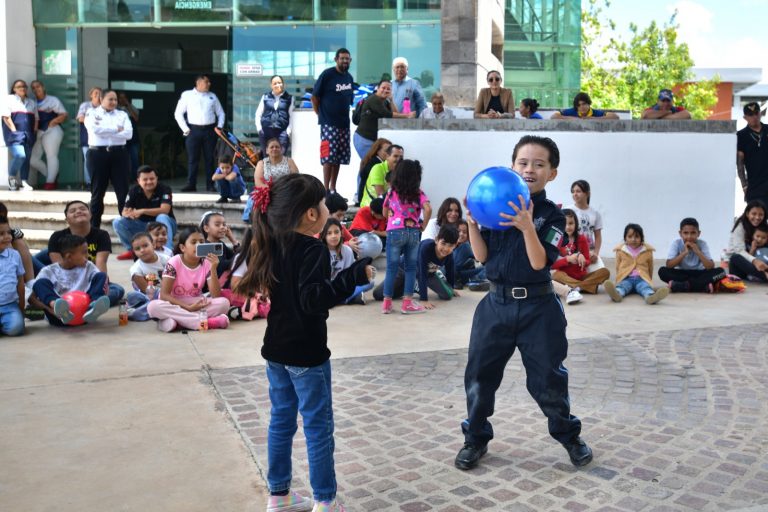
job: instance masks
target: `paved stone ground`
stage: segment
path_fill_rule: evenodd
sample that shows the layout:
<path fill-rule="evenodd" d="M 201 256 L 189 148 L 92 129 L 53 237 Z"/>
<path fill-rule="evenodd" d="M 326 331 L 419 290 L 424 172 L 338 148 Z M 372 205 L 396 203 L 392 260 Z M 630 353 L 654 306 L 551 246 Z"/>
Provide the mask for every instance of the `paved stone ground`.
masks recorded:
<path fill-rule="evenodd" d="M 463 372 L 467 350 L 404 354 L 334 360 L 334 406 L 336 422 L 336 466 L 340 497 L 351 511 L 395 510 L 452 512 L 481 510 L 518 511 L 564 510 L 571 511 L 597 510 L 604 511 L 731 510 L 762 505 L 768 509 L 768 429 L 765 423 L 768 376 L 765 372 L 768 337 L 765 325 L 683 330 L 572 340 L 567 364 L 570 370 L 573 410 L 584 422 L 583 434 L 593 448 L 596 459 L 584 469 L 573 468 L 564 450 L 547 435 L 545 419 L 527 393 L 519 355 L 514 355 L 497 398 L 497 414 L 492 418 L 496 435 L 479 467 L 467 473 L 453 468 L 453 458 L 463 442 L 458 423 L 464 416 Z M 266 469 L 266 428 L 269 417 L 269 403 L 263 366 L 212 371 L 213 382 L 263 473 Z M 300 429 L 294 444 L 294 488 L 308 494 L 304 439 Z"/>

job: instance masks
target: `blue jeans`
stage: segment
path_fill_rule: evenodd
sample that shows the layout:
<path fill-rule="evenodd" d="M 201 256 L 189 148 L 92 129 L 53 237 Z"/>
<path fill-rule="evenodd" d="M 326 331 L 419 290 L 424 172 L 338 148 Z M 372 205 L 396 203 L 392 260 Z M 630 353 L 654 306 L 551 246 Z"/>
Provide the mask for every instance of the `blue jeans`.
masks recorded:
<path fill-rule="evenodd" d="M 55 284 L 47 278 L 38 278 L 33 285 L 33 290 L 41 302 L 48 306 L 52 300 L 53 302 L 61 297 L 55 290 Z M 86 290 L 91 299 L 91 303 L 100 297 L 105 295 L 104 290 L 108 279 L 106 274 L 102 272 L 97 272 L 91 278 L 88 290 Z M 45 309 L 44 313 L 50 324 L 61 327 L 66 325 L 60 319 Z M 121 293 L 120 298 L 124 292 L 120 286 Z M 112 291 L 110 283 L 110 292 Z"/>
<path fill-rule="evenodd" d="M 14 144 L 8 147 L 10 154 L 10 159 L 8 169 L 8 177 L 19 177 L 23 180 L 27 180 L 29 173 L 29 163 L 31 152 L 31 146 L 28 142 L 23 144 Z"/>
<path fill-rule="evenodd" d="M 484 267 L 475 268 L 475 263 L 474 256 L 469 242 L 466 242 L 456 247 L 453 253 L 454 263 L 458 280 L 465 284 L 471 281 L 478 280 L 487 280 L 486 272 Z"/>
<path fill-rule="evenodd" d="M 245 187 L 238 181 L 229 181 L 225 179 L 221 179 L 214 182 L 221 197 L 235 199 L 239 199 L 245 192 Z"/>
<path fill-rule="evenodd" d="M 397 273 L 401 255 L 403 256 L 403 265 L 405 274 L 404 291 L 404 298 L 411 298 L 414 290 L 416 275 L 418 254 L 421 232 L 418 228 L 403 228 L 387 231 L 386 260 L 386 275 L 384 283 L 384 298 L 392 298 L 394 291 L 394 283 Z"/>
<path fill-rule="evenodd" d="M 654 290 L 650 284 L 638 276 L 626 278 L 616 285 L 616 288 L 619 294 L 623 297 L 635 292 L 645 298 L 653 294 Z"/>
<path fill-rule="evenodd" d="M 110 307 L 116 306 L 125 294 L 125 289 L 120 285 L 116 283 L 110 282 L 108 286 L 108 291 L 107 295 L 109 299 L 110 303 Z"/>
<path fill-rule="evenodd" d="M 357 152 L 361 159 L 366 155 L 373 145 L 375 141 L 372 141 L 366 138 L 361 136 L 355 131 L 353 138 L 353 144 Z"/>
<path fill-rule="evenodd" d="M 131 219 L 124 217 L 120 217 L 113 220 L 113 228 L 122 243 L 127 250 L 131 250 L 131 238 L 138 233 L 146 231 L 148 222 L 136 219 Z M 175 219 L 165 214 L 161 214 L 156 217 L 155 221 L 163 224 L 166 228 L 168 235 L 168 240 L 165 246 L 173 250 L 173 240 L 177 225 Z"/>
<path fill-rule="evenodd" d="M 19 307 L 18 302 L 12 302 L 4 305 L 0 305 L 0 334 L 8 336 L 19 336 L 23 334 L 25 325 L 24 317 Z"/>
<path fill-rule="evenodd" d="M 297 411 L 302 413 L 310 475 L 310 483 L 315 501 L 329 501 L 335 499 L 337 489 L 333 454 L 335 445 L 333 436 L 334 428 L 331 385 L 331 367 L 329 360 L 319 366 L 311 367 L 297 367 L 267 361 L 266 371 L 269 384 L 269 393 L 271 404 L 271 417 L 268 429 L 268 487 L 272 494 L 290 489 L 292 473 L 291 457 L 293 438 L 297 429 Z"/>

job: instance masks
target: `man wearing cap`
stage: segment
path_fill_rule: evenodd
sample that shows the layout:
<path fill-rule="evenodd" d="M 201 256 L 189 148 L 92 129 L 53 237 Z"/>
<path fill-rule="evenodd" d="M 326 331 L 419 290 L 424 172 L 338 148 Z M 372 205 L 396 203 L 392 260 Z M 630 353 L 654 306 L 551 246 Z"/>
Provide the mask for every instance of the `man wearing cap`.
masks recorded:
<path fill-rule="evenodd" d="M 768 125 L 761 122 L 761 108 L 757 102 L 751 102 L 743 107 L 744 118 L 747 122 L 747 126 L 737 132 L 737 171 L 745 196 L 745 201 L 759 199 L 768 205 Z"/>
<path fill-rule="evenodd" d="M 691 119 L 691 114 L 683 107 L 673 105 L 674 97 L 673 92 L 669 89 L 662 89 L 659 93 L 657 104 L 645 109 L 642 115 L 642 119 L 650 119 L 648 120 L 663 119 L 671 120 L 674 119 Z"/>

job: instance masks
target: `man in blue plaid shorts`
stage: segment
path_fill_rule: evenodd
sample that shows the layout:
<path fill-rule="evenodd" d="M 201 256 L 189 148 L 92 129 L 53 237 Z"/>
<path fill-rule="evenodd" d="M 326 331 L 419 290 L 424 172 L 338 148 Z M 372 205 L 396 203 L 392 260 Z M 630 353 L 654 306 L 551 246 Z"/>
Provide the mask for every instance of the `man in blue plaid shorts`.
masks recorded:
<path fill-rule="evenodd" d="M 337 65 L 323 71 L 318 78 L 314 86 L 312 96 L 312 104 L 321 128 L 320 156 L 323 167 L 323 179 L 326 190 L 330 192 L 335 192 L 340 165 L 348 165 L 350 161 L 350 125 L 349 110 L 354 98 L 353 77 L 348 71 L 351 61 L 350 51 L 345 48 L 339 48 L 336 53 L 334 60 Z"/>

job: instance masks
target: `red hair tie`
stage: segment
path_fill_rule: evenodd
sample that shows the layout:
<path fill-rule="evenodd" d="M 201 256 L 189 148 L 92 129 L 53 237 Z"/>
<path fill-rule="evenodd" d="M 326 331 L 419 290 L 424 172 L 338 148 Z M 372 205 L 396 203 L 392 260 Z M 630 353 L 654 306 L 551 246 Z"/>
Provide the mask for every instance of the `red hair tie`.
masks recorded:
<path fill-rule="evenodd" d="M 270 197 L 273 180 L 270 178 L 266 183 L 264 187 L 255 187 L 252 192 L 251 196 L 253 200 L 254 207 L 259 209 L 262 214 L 265 214 L 269 205 L 271 197 Z"/>

